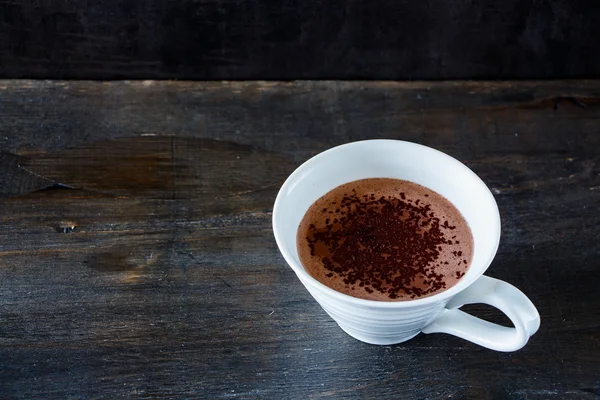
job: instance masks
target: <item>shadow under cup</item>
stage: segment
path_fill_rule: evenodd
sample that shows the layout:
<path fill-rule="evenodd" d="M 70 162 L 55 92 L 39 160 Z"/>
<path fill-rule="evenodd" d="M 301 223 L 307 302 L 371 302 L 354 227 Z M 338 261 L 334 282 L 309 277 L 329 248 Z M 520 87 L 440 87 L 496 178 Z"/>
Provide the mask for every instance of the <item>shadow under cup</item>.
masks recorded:
<path fill-rule="evenodd" d="M 286 180 L 277 197 L 273 213 L 273 230 L 281 253 L 304 285 L 323 308 L 348 334 L 364 342 L 376 344 L 389 344 L 398 343 L 412 338 L 443 312 L 451 297 L 465 289 L 484 273 L 495 256 L 500 236 L 500 219 L 498 209 L 492 194 L 480 178 L 459 161 L 437 150 L 409 142 L 390 140 L 372 140 L 351 143 L 333 148 L 317 155 L 303 164 Z M 472 232 L 474 244 L 471 264 L 465 276 L 455 285 L 449 289 L 433 296 L 409 301 L 387 302 L 359 299 L 333 290 L 314 279 L 304 269 L 299 259 L 296 244 L 297 229 L 305 213 L 317 199 L 341 184 L 365 178 L 393 178 L 411 181 L 434 190 L 455 205 L 467 222 Z"/>

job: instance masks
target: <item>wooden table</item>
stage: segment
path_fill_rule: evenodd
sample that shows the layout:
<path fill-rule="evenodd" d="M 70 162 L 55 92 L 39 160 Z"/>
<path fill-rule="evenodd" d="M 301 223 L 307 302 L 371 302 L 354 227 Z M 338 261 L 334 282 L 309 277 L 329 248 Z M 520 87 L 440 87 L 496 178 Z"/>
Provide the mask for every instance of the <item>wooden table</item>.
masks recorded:
<path fill-rule="evenodd" d="M 106 82 L 0 81 L 0 295 L 0 398 L 268 398 L 399 398 L 596 399 L 600 394 L 600 211 L 600 81 L 494 82 Z M 487 273 L 520 287 L 540 309 L 542 327 L 525 348 L 515 353 L 497 353 L 447 335 L 421 335 L 404 344 L 378 347 L 361 343 L 344 334 L 308 294 L 278 252 L 271 230 L 272 203 L 282 182 L 302 161 L 334 145 L 369 138 L 403 139 L 433 146 L 463 161 L 488 183 L 500 207 L 503 229 L 500 251 Z M 490 307 L 470 306 L 466 309 L 493 322 L 506 323 L 506 318 Z"/>

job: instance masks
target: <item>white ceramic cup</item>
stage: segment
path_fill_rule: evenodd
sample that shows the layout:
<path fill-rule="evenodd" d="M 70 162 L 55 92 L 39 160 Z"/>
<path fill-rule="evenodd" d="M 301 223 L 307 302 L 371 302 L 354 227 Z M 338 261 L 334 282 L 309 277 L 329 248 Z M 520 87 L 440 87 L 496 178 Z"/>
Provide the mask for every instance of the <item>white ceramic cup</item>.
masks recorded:
<path fill-rule="evenodd" d="M 395 344 L 409 340 L 420 333 L 448 333 L 497 351 L 514 351 L 523 347 L 540 326 L 540 317 L 535 307 L 523 293 L 508 283 L 483 275 L 495 256 L 500 238 L 500 216 L 494 197 L 480 178 L 459 161 L 437 150 L 410 142 L 391 140 L 368 140 L 341 145 L 319 154 L 304 163 L 291 174 L 278 193 L 273 210 L 273 229 L 276 241 L 284 258 L 313 297 L 347 334 L 363 342 L 381 345 Z M 466 274 L 454 287 L 433 296 L 409 301 L 387 302 L 360 299 L 336 291 L 319 282 L 306 272 L 299 259 L 296 244 L 297 230 L 304 215 L 314 201 L 339 185 L 356 180 L 375 177 L 403 179 L 425 186 L 442 195 L 455 205 L 467 221 L 474 237 L 474 249 L 472 262 Z M 488 322 L 458 310 L 463 304 L 484 303 L 496 307 L 509 317 L 515 327 L 510 328 Z"/>

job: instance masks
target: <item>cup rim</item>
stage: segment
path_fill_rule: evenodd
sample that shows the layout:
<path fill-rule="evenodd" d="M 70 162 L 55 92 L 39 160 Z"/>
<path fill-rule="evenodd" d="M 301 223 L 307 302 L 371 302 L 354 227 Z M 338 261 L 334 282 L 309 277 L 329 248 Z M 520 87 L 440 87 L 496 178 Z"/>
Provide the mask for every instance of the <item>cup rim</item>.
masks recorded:
<path fill-rule="evenodd" d="M 441 301 L 451 297 L 464 290 L 478 279 L 487 269 L 496 255 L 499 245 L 501 233 L 501 222 L 498 207 L 493 195 L 482 179 L 463 163 L 451 156 L 441 151 L 425 145 L 407 141 L 391 139 L 371 139 L 351 142 L 336 146 L 319 153 L 305 161 L 292 172 L 282 185 L 278 193 L 274 204 L 272 216 L 272 227 L 276 242 L 279 250 L 288 264 L 300 279 L 304 282 L 334 298 L 358 306 L 391 309 L 396 309 L 427 305 Z M 494 205 L 497 226 L 496 239 L 493 250 L 488 256 L 484 267 L 480 272 L 473 276 L 467 281 L 463 279 L 449 289 L 432 296 L 416 299 L 396 301 L 384 301 L 363 299 L 339 292 L 322 283 L 313 277 L 298 263 L 283 244 L 284 240 L 281 234 L 281 230 L 277 224 L 277 216 L 280 212 L 285 194 L 305 172 L 321 159 L 329 156 L 333 153 L 341 151 L 349 147 L 361 146 L 375 142 L 385 143 L 393 145 L 401 144 L 406 146 L 418 148 L 437 153 L 451 162 L 459 164 L 477 183 L 483 187 L 490 200 Z"/>

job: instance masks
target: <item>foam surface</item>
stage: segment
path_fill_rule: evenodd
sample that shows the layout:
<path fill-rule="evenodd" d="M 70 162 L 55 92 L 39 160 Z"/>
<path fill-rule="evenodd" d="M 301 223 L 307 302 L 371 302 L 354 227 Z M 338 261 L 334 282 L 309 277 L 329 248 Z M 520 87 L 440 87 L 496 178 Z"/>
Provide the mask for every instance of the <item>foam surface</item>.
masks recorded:
<path fill-rule="evenodd" d="M 383 301 L 401 301 L 434 295 L 455 285 L 465 273 L 472 259 L 473 247 L 473 240 L 471 232 L 466 222 L 458 210 L 447 200 L 436 192 L 415 183 L 396 179 L 380 178 L 372 178 L 352 182 L 339 186 L 317 200 L 306 213 L 299 227 L 297 237 L 297 246 L 300 259 L 304 267 L 314 278 L 337 291 L 359 298 Z M 366 286 L 363 279 L 348 281 L 348 274 L 355 276 L 346 264 L 344 272 L 338 273 L 331 272 L 337 267 L 330 263 L 332 251 L 323 241 L 315 239 L 315 232 L 344 232 L 345 227 L 339 221 L 348 220 L 349 215 L 356 212 L 357 207 L 365 211 L 370 207 L 374 213 L 371 224 L 382 225 L 383 234 L 400 231 L 392 229 L 401 223 L 392 218 L 404 219 L 402 215 L 381 220 L 381 215 L 376 215 L 378 208 L 371 199 L 379 199 L 383 197 L 394 204 L 414 209 L 428 207 L 427 215 L 431 215 L 433 219 L 439 219 L 440 230 L 446 243 L 435 246 L 436 258 L 427 264 L 428 270 L 434 273 L 438 281 L 443 281 L 443 287 L 432 286 L 432 280 L 420 273 L 410 278 L 415 291 L 406 293 L 402 287 L 394 296 L 394 282 L 380 279 L 380 275 L 374 278 L 378 283 L 375 288 L 370 283 L 371 277 L 367 277 Z M 365 251 L 359 251 L 361 264 L 353 266 L 355 270 L 366 269 L 371 259 L 364 256 Z M 406 266 L 401 266 L 410 255 L 396 253 L 398 257 L 398 271 L 407 271 Z M 362 200 L 349 205 L 348 197 Z M 412 232 L 417 241 L 421 238 L 417 232 Z M 382 256 L 375 251 L 373 261 Z"/>

